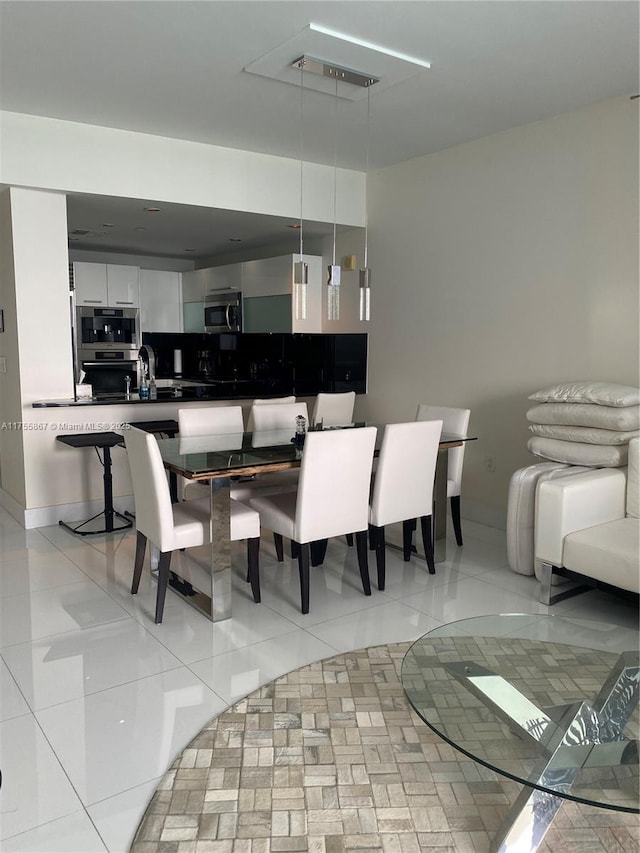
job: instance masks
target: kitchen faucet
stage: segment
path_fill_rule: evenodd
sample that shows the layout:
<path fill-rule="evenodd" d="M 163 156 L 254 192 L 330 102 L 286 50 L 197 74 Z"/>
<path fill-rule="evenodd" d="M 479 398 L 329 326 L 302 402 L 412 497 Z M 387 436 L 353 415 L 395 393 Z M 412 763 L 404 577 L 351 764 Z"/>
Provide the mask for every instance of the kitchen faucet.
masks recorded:
<path fill-rule="evenodd" d="M 141 362 L 141 376 L 147 376 L 149 383 L 155 383 L 155 353 L 152 347 L 143 344 L 139 350 L 139 358 Z"/>

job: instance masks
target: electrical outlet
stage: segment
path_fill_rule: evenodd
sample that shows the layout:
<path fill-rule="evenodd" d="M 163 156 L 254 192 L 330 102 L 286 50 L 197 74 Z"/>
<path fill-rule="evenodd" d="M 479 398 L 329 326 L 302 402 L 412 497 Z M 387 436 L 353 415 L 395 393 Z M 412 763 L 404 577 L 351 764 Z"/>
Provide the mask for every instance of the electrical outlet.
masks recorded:
<path fill-rule="evenodd" d="M 492 456 L 485 456 L 485 470 L 488 472 L 495 472 L 496 468 L 495 467 L 495 458 Z"/>

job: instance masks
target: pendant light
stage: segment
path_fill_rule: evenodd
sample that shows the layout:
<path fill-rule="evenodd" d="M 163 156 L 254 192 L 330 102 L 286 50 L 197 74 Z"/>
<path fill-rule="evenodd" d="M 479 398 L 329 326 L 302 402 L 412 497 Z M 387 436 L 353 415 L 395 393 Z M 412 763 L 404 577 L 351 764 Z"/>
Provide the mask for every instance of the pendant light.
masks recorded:
<path fill-rule="evenodd" d="M 303 120 L 304 68 L 305 62 L 303 56 L 299 62 L 300 74 L 300 106 L 299 110 L 300 116 L 300 209 L 299 232 L 299 261 L 294 264 L 295 320 L 305 320 L 307 316 L 307 295 L 308 273 L 308 264 L 303 261 L 303 163 L 304 143 Z"/>
<path fill-rule="evenodd" d="M 370 132 L 370 87 L 367 87 L 367 129 L 366 152 L 365 185 L 365 222 L 363 267 L 359 271 L 359 321 L 366 322 L 370 321 L 371 271 L 368 265 L 368 184 L 369 162 Z"/>
<path fill-rule="evenodd" d="M 340 316 L 340 293 L 341 267 L 336 262 L 337 200 L 337 144 L 338 122 L 338 78 L 336 74 L 335 81 L 335 111 L 334 134 L 334 176 L 333 199 L 333 242 L 332 263 L 328 268 L 327 294 L 328 298 L 328 320 L 338 320 Z"/>

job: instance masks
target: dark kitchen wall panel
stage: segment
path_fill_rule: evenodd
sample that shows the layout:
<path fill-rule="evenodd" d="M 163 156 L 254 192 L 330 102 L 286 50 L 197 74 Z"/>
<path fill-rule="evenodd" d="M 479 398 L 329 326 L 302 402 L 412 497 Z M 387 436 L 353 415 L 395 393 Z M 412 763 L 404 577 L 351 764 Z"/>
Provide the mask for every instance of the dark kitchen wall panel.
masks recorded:
<path fill-rule="evenodd" d="M 173 378 L 174 350 L 179 349 L 182 354 L 182 379 L 203 382 L 233 382 L 233 389 L 238 393 L 242 387 L 248 394 L 311 396 L 320 392 L 340 392 L 353 390 L 357 393 L 366 393 L 368 346 L 366 334 L 332 334 L 240 333 L 143 333 L 143 343 L 153 347 L 156 357 L 156 378 Z"/>

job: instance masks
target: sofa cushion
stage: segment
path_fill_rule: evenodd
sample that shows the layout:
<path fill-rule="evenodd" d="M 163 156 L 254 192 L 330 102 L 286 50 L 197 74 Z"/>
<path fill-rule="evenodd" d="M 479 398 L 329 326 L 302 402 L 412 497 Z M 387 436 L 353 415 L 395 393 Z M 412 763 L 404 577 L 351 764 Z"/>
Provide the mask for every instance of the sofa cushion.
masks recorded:
<path fill-rule="evenodd" d="M 541 390 L 529 396 L 529 399 L 541 402 L 593 403 L 599 405 L 618 407 L 634 406 L 640 404 L 640 389 L 632 386 L 600 381 L 577 381 L 561 383 Z"/>
<path fill-rule="evenodd" d="M 530 408 L 526 414 L 528 421 L 535 424 L 551 424 L 590 427 L 601 429 L 627 431 L 640 429 L 640 405 L 624 407 L 605 406 L 584 403 L 544 402 Z"/>
<path fill-rule="evenodd" d="M 627 515 L 636 518 L 640 517 L 640 439 L 635 439 L 630 442 L 628 450 L 628 469 L 627 492 L 627 502 L 626 509 Z"/>
<path fill-rule="evenodd" d="M 571 533 L 565 537 L 563 549 L 563 565 L 568 569 L 617 587 L 635 592 L 640 592 L 639 578 L 640 524 L 636 518 L 624 518 Z"/>
<path fill-rule="evenodd" d="M 620 467 L 627 464 L 628 450 L 628 445 L 600 445 L 566 441 L 538 436 L 534 436 L 528 440 L 528 449 L 535 455 L 549 460 L 590 467 Z"/>

